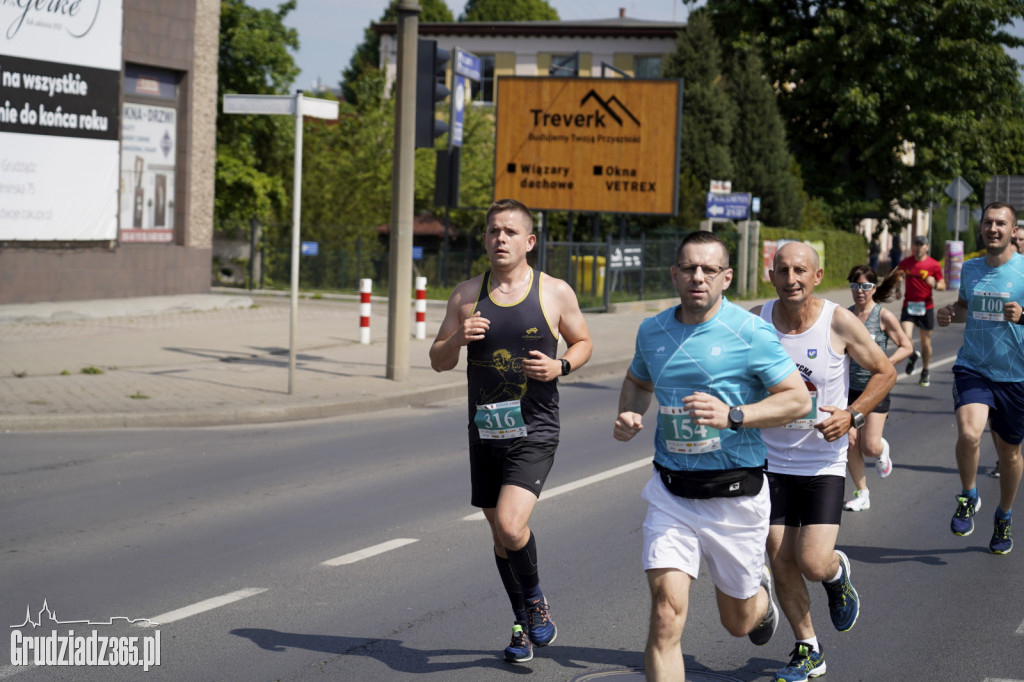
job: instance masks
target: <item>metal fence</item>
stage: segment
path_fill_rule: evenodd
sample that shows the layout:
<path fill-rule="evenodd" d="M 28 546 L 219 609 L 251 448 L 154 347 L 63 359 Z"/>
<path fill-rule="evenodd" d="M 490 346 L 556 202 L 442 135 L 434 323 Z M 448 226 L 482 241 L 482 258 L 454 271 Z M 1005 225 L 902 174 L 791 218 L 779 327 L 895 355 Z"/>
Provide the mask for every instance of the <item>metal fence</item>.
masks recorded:
<path fill-rule="evenodd" d="M 545 240 L 542 235 L 530 257 L 533 265 L 550 275 L 565 280 L 576 292 L 582 308 L 587 311 L 605 311 L 611 303 L 677 297 L 670 275 L 677 247 L 685 232 L 676 237 L 649 240 L 644 238 L 624 241 L 609 238 L 604 242 L 587 241 L 559 242 Z M 321 249 L 318 254 L 300 256 L 300 288 L 305 291 L 358 293 L 360 278 L 372 278 L 375 291 L 386 291 L 388 287 L 389 258 L 380 243 L 365 245 L 359 240 L 352 249 Z M 468 240 L 445 253 L 442 247 L 425 245 L 414 250 L 414 275 L 427 277 L 430 290 L 444 289 L 486 270 L 488 266 L 486 254 L 479 240 Z M 290 281 L 290 250 L 263 250 L 259 281 L 245 282 L 240 286 L 251 288 L 287 288 Z M 735 232 L 721 231 L 721 235 L 735 258 L 737 241 Z"/>

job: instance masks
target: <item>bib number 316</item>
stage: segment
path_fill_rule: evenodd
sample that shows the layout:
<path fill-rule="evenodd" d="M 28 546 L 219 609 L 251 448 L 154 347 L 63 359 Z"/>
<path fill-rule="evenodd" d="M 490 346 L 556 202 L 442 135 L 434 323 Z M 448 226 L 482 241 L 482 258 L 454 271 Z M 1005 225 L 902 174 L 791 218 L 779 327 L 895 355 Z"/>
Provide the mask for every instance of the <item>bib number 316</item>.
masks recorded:
<path fill-rule="evenodd" d="M 527 432 L 520 402 L 516 400 L 492 404 L 477 405 L 474 422 L 478 429 L 481 439 L 487 440 L 516 438 L 526 436 Z"/>

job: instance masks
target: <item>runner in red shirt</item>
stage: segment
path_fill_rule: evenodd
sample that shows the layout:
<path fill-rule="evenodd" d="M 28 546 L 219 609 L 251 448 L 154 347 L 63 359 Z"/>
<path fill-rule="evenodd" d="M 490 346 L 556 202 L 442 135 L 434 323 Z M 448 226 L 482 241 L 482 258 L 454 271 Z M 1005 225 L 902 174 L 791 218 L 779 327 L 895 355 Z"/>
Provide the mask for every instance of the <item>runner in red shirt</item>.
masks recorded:
<path fill-rule="evenodd" d="M 928 255 L 929 241 L 925 235 L 919 235 L 913 238 L 913 255 L 902 260 L 898 267 L 904 273 L 905 293 L 900 322 L 905 334 L 912 340 L 914 326 L 920 328 L 921 352 L 915 351 L 908 359 L 905 370 L 908 375 L 912 373 L 919 358 L 923 361 L 919 384 L 925 387 L 930 385 L 929 367 L 932 354 L 931 335 L 935 325 L 935 317 L 932 290 L 946 290 L 946 285 L 940 264 Z"/>

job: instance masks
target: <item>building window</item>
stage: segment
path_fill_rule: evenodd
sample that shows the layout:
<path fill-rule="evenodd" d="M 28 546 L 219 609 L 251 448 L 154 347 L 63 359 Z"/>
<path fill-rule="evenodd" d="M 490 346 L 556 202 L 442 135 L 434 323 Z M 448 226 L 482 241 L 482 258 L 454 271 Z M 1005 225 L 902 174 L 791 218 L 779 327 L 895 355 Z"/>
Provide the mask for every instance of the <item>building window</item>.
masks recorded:
<path fill-rule="evenodd" d="M 579 52 L 567 55 L 552 55 L 551 64 L 548 75 L 555 77 L 577 77 L 579 70 Z"/>
<path fill-rule="evenodd" d="M 488 104 L 494 103 L 494 95 L 495 55 L 478 55 L 481 61 L 481 82 L 471 81 L 471 98 L 473 102 Z"/>
<path fill-rule="evenodd" d="M 660 78 L 662 75 L 662 56 L 637 56 L 634 60 L 634 77 L 639 78 Z"/>

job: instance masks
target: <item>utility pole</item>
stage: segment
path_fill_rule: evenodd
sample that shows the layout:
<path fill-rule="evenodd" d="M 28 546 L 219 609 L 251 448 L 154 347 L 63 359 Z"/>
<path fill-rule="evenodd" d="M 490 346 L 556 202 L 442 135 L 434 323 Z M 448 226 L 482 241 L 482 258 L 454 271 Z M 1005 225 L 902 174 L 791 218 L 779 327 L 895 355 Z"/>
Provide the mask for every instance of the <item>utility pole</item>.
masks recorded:
<path fill-rule="evenodd" d="M 422 7 L 414 0 L 400 0 L 397 7 L 397 69 L 394 147 L 395 153 L 393 181 L 392 211 L 389 242 L 389 276 L 388 339 L 386 377 L 398 381 L 407 381 L 409 370 L 409 342 L 411 330 L 410 315 L 412 279 L 412 262 L 416 100 L 416 87 L 418 36 L 418 18 Z"/>

